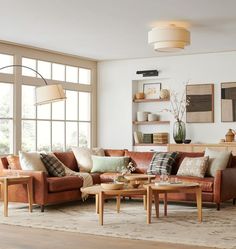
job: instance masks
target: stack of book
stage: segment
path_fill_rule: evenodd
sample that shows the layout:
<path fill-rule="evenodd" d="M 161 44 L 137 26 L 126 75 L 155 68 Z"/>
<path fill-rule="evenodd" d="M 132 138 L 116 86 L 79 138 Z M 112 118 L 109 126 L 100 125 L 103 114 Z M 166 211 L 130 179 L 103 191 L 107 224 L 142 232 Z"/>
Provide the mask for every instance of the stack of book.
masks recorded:
<path fill-rule="evenodd" d="M 168 133 L 161 132 L 163 133 L 154 133 L 153 136 L 153 143 L 156 144 L 167 144 L 168 142 Z"/>

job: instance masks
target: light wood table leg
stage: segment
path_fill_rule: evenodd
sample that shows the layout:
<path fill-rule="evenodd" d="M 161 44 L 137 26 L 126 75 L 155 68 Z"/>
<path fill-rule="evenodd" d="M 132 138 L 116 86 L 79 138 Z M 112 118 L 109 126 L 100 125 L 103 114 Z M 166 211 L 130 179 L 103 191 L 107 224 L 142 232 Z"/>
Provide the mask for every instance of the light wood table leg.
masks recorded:
<path fill-rule="evenodd" d="M 147 210 L 147 195 L 143 195 L 143 200 L 144 210 Z"/>
<path fill-rule="evenodd" d="M 95 197 L 96 213 L 99 214 L 99 194 L 96 194 Z"/>
<path fill-rule="evenodd" d="M 198 218 L 199 222 L 202 222 L 202 192 L 200 187 L 196 189 L 196 194 L 197 204 L 198 214 Z"/>
<path fill-rule="evenodd" d="M 116 203 L 117 213 L 120 213 L 120 200 L 121 202 L 120 198 L 121 199 L 120 195 L 117 195 L 116 199 Z"/>
<path fill-rule="evenodd" d="M 159 195 L 158 191 L 153 191 L 154 196 L 155 208 L 156 214 L 156 218 L 160 217 L 159 216 Z"/>
<path fill-rule="evenodd" d="M 151 186 L 148 186 L 147 189 L 147 224 L 150 224 L 151 223 L 151 219 L 152 205 L 152 191 Z"/>
<path fill-rule="evenodd" d="M 32 178 L 30 178 L 27 184 L 27 192 L 28 196 L 29 208 L 29 212 L 32 212 L 32 208 L 33 200 L 32 201 L 33 197 L 32 199 L 33 195 L 33 182 Z"/>
<path fill-rule="evenodd" d="M 8 183 L 7 179 L 4 179 L 4 216 L 7 217 L 8 217 Z"/>
<path fill-rule="evenodd" d="M 164 196 L 164 216 L 167 216 L 167 194 L 165 191 Z"/>
<path fill-rule="evenodd" d="M 99 224 L 102 225 L 103 225 L 103 219 L 104 205 L 104 195 L 102 191 L 99 193 Z"/>

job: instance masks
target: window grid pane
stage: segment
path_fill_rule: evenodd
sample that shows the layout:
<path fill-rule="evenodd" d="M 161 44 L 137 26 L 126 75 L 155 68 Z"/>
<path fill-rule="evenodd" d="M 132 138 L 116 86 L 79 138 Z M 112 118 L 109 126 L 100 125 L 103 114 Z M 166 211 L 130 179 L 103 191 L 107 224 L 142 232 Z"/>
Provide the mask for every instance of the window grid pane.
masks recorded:
<path fill-rule="evenodd" d="M 22 65 L 25 66 L 29 67 L 35 70 L 36 70 L 36 60 L 34 59 L 26 58 L 22 58 Z M 27 76 L 36 77 L 36 72 L 33 71 L 27 68 L 22 68 L 22 75 Z"/>
<path fill-rule="evenodd" d="M 13 58 L 15 58 L 11 55 L 4 54 L 0 54 L 0 68 L 4 67 L 5 66 L 12 65 L 13 63 Z M 0 72 L 1 73 L 12 74 L 13 72 L 13 67 L 8 67 L 10 68 L 2 69 Z"/>

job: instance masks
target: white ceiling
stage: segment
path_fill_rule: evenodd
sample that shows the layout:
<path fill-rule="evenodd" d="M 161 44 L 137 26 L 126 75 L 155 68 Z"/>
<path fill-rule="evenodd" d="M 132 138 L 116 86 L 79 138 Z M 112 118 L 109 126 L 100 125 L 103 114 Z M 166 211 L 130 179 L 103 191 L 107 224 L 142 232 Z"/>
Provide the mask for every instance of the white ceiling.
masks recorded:
<path fill-rule="evenodd" d="M 0 0 L 0 40 L 4 40 L 72 54 L 92 58 L 98 60 L 105 60 L 135 58 L 162 56 L 167 54 L 154 52 L 152 46 L 147 44 L 147 33 L 153 26 L 156 21 L 186 21 L 190 24 L 191 38 L 191 45 L 185 49 L 184 54 L 224 51 L 236 50 L 236 0 L 19 0 Z"/>

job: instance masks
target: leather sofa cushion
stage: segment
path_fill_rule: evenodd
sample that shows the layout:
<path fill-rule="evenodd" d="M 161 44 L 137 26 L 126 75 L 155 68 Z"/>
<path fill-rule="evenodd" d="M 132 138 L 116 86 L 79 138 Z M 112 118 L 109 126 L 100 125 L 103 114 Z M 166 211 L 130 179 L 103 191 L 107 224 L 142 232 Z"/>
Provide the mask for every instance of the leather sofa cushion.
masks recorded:
<path fill-rule="evenodd" d="M 146 173 L 153 156 L 154 152 L 136 152 L 125 150 L 125 156 L 126 156 L 130 157 L 131 161 L 134 165 L 136 169 L 135 169 L 134 173 Z"/>
<path fill-rule="evenodd" d="M 73 152 L 71 151 L 67 152 L 54 152 L 54 155 L 64 164 L 69 168 L 74 171 L 78 172 L 79 170 L 79 168 L 75 157 Z"/>
<path fill-rule="evenodd" d="M 172 167 L 172 170 L 171 175 L 176 175 L 178 171 L 179 167 L 186 156 L 187 157 L 200 157 L 204 156 L 204 152 L 179 152 L 179 154 L 175 161 L 175 162 Z"/>
<path fill-rule="evenodd" d="M 116 176 L 120 175 L 122 175 L 118 173 L 114 173 L 110 172 L 111 173 L 102 173 L 100 176 L 101 183 L 110 182 L 112 182 Z"/>
<path fill-rule="evenodd" d="M 60 192 L 69 190 L 73 190 L 81 188 L 83 185 L 83 179 L 79 177 L 75 176 L 66 176 L 64 177 L 49 177 L 47 178 L 48 188 L 49 192 Z"/>
<path fill-rule="evenodd" d="M 114 156 L 118 157 L 126 155 L 125 154 L 125 150 L 121 150 L 111 149 L 106 149 L 104 150 L 105 156 Z"/>
<path fill-rule="evenodd" d="M 94 186 L 96 184 L 100 184 L 101 182 L 100 178 L 100 174 L 98 173 L 93 173 L 89 174 L 92 176 Z"/>

